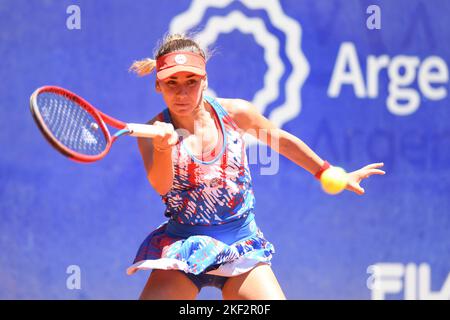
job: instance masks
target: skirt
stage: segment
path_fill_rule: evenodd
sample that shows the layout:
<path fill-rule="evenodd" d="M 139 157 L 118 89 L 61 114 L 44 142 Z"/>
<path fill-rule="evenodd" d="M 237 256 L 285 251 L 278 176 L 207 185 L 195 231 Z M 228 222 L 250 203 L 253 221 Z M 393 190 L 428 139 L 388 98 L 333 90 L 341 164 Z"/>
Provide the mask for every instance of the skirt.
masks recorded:
<path fill-rule="evenodd" d="M 253 212 L 247 216 L 222 225 L 202 226 L 181 224 L 172 219 L 163 223 L 146 238 L 141 245 L 132 264 L 126 271 L 130 275 L 139 270 L 159 269 L 168 270 L 178 270 L 197 275 L 202 273 L 230 277 L 244 273 L 252 269 L 259 263 L 271 264 L 272 255 L 275 251 L 274 246 L 264 238 L 263 234 L 256 224 Z"/>

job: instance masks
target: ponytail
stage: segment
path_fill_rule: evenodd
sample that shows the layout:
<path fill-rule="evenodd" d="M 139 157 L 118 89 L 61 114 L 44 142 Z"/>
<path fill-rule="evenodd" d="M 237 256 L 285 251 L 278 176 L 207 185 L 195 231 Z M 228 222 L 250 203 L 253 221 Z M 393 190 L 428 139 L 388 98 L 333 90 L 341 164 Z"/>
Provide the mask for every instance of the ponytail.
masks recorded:
<path fill-rule="evenodd" d="M 155 60 L 148 58 L 144 58 L 146 59 L 136 61 L 130 66 L 129 71 L 136 73 L 138 76 L 142 77 L 151 74 L 152 72 L 156 67 L 156 60 Z"/>

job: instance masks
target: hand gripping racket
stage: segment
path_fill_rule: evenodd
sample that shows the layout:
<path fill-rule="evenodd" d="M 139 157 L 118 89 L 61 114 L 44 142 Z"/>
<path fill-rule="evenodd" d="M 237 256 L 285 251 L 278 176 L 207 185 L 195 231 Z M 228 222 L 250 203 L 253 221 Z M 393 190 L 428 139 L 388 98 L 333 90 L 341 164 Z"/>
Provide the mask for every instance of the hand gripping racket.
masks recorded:
<path fill-rule="evenodd" d="M 77 162 L 90 163 L 101 159 L 106 155 L 117 138 L 123 135 L 129 135 L 137 137 L 153 137 L 161 133 L 161 129 L 157 126 L 123 122 L 103 113 L 79 96 L 63 88 L 54 86 L 44 86 L 34 91 L 30 98 L 30 106 L 33 117 L 40 130 L 51 145 L 64 155 Z M 105 123 L 117 129 L 119 129 L 112 137 Z"/>

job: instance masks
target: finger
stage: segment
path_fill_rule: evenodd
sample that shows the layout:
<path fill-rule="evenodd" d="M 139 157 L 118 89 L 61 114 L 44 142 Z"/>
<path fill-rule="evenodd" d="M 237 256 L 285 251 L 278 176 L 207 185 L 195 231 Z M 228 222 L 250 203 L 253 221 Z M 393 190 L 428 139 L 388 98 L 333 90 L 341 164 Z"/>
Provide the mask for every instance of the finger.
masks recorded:
<path fill-rule="evenodd" d="M 377 169 L 370 169 L 372 170 L 368 170 L 368 171 L 365 175 L 366 178 L 370 176 L 375 174 L 380 175 L 384 175 L 385 173 L 385 171 Z"/>
<path fill-rule="evenodd" d="M 165 131 L 165 127 L 161 125 L 158 125 L 159 130 L 156 133 L 155 138 L 159 139 L 160 140 L 161 140 L 166 136 Z"/>
<path fill-rule="evenodd" d="M 165 126 L 161 123 L 160 123 L 156 125 L 159 129 L 156 134 L 154 138 L 158 140 L 158 141 L 162 141 L 166 136 Z"/>
<path fill-rule="evenodd" d="M 350 185 L 349 183 L 349 186 L 351 190 L 352 191 L 359 195 L 363 195 L 365 192 L 365 191 L 360 185 L 355 183 L 351 183 Z"/>
<path fill-rule="evenodd" d="M 167 125 L 163 125 L 162 130 L 163 128 L 162 141 L 163 143 L 167 143 L 171 136 L 170 129 Z"/>
<path fill-rule="evenodd" d="M 174 129 L 173 125 L 169 123 L 165 123 L 163 127 L 164 129 L 163 142 L 169 145 L 173 145 L 175 144 L 174 137 Z"/>
<path fill-rule="evenodd" d="M 166 126 L 166 136 L 168 137 L 167 141 L 171 144 L 173 144 L 174 136 L 175 131 L 173 125 L 171 123 L 167 123 Z"/>
<path fill-rule="evenodd" d="M 355 194 L 356 192 L 358 195 L 362 195 L 366 192 L 365 191 L 359 184 L 355 186 L 354 187 Z"/>
<path fill-rule="evenodd" d="M 178 140 L 178 136 L 175 131 L 172 131 L 170 134 L 165 137 L 165 140 L 167 144 L 172 146 L 176 144 Z"/>
<path fill-rule="evenodd" d="M 172 134 L 175 130 L 172 124 L 173 123 L 167 123 L 167 129 L 170 134 Z"/>
<path fill-rule="evenodd" d="M 162 122 L 155 122 L 154 125 L 155 125 L 159 128 L 158 132 L 158 136 L 163 137 L 167 136 L 166 135 L 166 131 L 167 131 L 166 127 L 166 123 Z"/>
<path fill-rule="evenodd" d="M 155 126 L 162 127 L 164 126 L 164 122 L 156 121 L 152 124 Z"/>
<path fill-rule="evenodd" d="M 169 144 L 174 145 L 178 142 L 178 135 L 176 131 L 173 131 L 172 135 L 169 140 Z"/>
<path fill-rule="evenodd" d="M 385 165 L 383 164 L 385 163 L 380 162 L 382 163 L 376 163 L 370 164 L 364 167 L 364 169 L 370 169 L 379 168 Z"/>

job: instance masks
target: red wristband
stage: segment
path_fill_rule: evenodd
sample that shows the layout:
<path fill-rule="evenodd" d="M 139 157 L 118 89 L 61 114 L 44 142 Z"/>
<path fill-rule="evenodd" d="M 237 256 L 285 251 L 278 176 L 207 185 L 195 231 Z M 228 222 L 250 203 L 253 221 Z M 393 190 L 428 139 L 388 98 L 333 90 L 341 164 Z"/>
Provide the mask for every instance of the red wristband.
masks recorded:
<path fill-rule="evenodd" d="M 315 178 L 320 180 L 321 176 L 324 171 L 330 167 L 330 164 L 325 160 L 322 166 L 319 170 L 315 175 Z"/>

